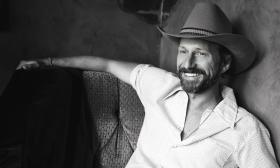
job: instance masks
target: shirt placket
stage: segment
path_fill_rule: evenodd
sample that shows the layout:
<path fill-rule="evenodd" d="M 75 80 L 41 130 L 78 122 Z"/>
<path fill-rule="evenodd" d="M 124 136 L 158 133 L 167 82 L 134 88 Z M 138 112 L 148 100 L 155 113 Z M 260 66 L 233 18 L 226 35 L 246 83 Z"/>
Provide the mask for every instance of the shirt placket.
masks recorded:
<path fill-rule="evenodd" d="M 199 126 L 190 136 L 185 139 L 185 140 L 192 136 L 192 134 L 196 132 L 207 119 L 211 114 L 211 113 L 214 111 L 210 109 L 206 109 L 202 114 L 202 117 L 201 117 Z M 175 148 L 177 148 L 181 146 L 184 146 L 184 139 L 182 142 L 180 137 L 175 144 L 170 147 Z M 181 131 L 183 131 L 182 129 Z"/>

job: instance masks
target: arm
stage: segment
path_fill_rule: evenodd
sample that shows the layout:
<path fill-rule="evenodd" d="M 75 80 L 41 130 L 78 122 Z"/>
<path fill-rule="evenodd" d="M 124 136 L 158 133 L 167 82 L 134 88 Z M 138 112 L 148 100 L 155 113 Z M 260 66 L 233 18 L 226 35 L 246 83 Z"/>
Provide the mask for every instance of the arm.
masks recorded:
<path fill-rule="evenodd" d="M 237 163 L 240 168 L 279 168 L 279 166 L 276 160 L 273 148 L 270 141 L 270 137 L 268 131 L 266 130 L 261 129 L 256 132 L 253 131 L 253 132 L 245 141 L 237 151 L 236 155 L 235 153 Z"/>
<path fill-rule="evenodd" d="M 21 68 L 25 69 L 43 66 L 54 66 L 63 67 L 76 68 L 84 70 L 87 70 L 102 71 L 111 73 L 121 80 L 127 83 L 130 83 L 130 74 L 131 72 L 137 64 L 129 62 L 127 62 L 112 60 L 104 58 L 92 56 L 79 56 L 75 57 L 52 58 L 54 59 L 47 58 L 34 61 L 22 61 L 18 67 L 17 69 L 21 69 Z"/>

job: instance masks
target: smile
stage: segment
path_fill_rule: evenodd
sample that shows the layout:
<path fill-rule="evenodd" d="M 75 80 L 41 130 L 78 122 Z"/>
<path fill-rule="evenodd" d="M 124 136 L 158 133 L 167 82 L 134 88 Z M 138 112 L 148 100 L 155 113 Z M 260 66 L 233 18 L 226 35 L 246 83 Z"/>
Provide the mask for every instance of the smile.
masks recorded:
<path fill-rule="evenodd" d="M 188 77 L 197 77 L 201 75 L 202 74 L 196 73 L 183 73 L 183 76 Z"/>

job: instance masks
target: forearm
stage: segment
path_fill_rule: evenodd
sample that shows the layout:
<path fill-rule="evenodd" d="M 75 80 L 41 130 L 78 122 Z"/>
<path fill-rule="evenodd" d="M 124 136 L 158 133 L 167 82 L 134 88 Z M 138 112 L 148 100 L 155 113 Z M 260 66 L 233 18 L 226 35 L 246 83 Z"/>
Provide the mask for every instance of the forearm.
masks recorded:
<path fill-rule="evenodd" d="M 52 58 L 53 59 L 48 58 L 40 60 L 44 64 L 50 66 L 66 67 L 73 68 L 77 68 L 82 70 L 86 70 L 101 71 L 112 73 L 113 75 L 127 83 L 129 83 L 130 74 L 131 72 L 137 64 L 129 62 L 119 61 L 103 58 L 92 56 L 75 56 L 77 57 L 72 57 Z"/>
<path fill-rule="evenodd" d="M 65 67 L 82 69 L 83 70 L 90 70 L 101 71 L 105 71 L 107 70 L 108 62 L 110 60 L 103 58 L 91 56 L 72 56 L 74 57 L 70 57 L 52 58 L 53 59 L 47 58 L 39 60 L 41 62 L 45 65 L 50 66 Z"/>

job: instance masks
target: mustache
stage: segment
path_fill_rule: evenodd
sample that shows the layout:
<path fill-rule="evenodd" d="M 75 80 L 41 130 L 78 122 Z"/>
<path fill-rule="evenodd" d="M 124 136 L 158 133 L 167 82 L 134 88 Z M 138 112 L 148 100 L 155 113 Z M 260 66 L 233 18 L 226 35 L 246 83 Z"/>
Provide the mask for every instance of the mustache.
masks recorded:
<path fill-rule="evenodd" d="M 178 73 L 178 74 L 185 73 L 193 73 L 202 74 L 206 75 L 206 72 L 204 70 L 197 68 L 179 68 Z"/>

